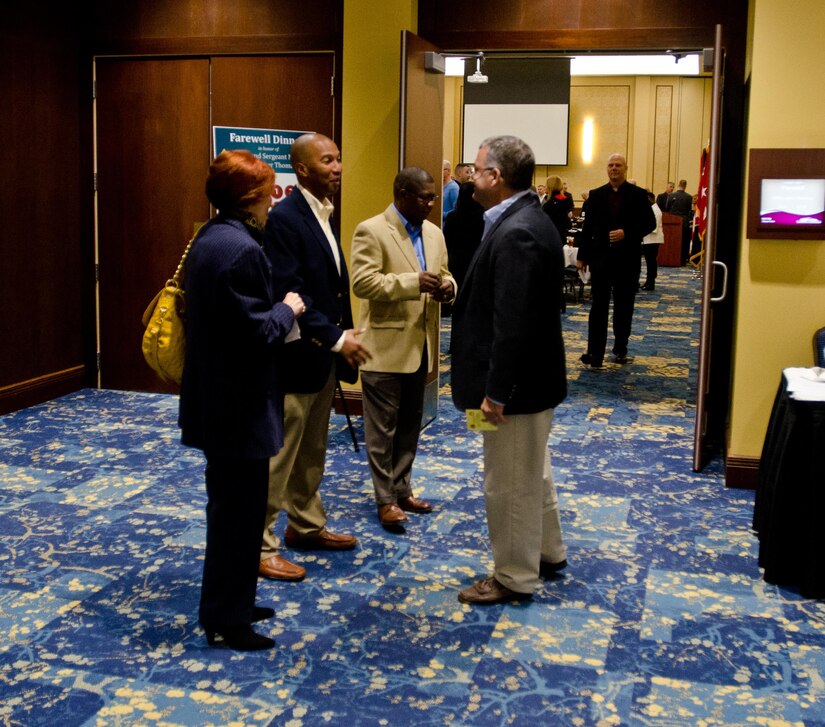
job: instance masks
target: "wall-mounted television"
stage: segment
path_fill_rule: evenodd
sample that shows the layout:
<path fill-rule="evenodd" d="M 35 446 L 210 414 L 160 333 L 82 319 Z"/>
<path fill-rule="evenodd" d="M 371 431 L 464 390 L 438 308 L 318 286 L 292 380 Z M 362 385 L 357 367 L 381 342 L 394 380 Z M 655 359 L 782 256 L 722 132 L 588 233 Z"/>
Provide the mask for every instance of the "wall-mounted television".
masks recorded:
<path fill-rule="evenodd" d="M 752 239 L 825 239 L 825 149 L 752 149 L 750 156 L 748 213 L 747 217 L 748 237 Z"/>

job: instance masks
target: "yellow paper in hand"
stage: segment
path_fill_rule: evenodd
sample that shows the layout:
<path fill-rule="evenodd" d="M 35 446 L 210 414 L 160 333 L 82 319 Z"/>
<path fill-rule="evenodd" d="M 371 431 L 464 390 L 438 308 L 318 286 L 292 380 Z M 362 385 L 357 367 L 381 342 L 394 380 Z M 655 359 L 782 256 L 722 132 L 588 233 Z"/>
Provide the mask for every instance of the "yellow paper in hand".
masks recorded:
<path fill-rule="evenodd" d="M 466 414 L 467 428 L 470 430 L 476 430 L 493 431 L 497 430 L 497 426 L 494 424 L 486 420 L 483 413 L 480 409 L 467 409 Z"/>

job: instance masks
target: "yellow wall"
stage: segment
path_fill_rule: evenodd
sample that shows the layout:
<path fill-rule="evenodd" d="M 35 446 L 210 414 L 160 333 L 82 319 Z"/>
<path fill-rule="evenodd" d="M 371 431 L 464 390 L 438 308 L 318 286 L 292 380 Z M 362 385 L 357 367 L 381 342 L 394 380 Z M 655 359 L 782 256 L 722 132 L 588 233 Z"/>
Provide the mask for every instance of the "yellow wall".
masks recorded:
<path fill-rule="evenodd" d="M 812 332 L 825 324 L 825 241 L 748 240 L 742 233 L 733 369 L 733 384 L 728 451 L 729 456 L 760 457 L 770 411 L 783 367 L 813 365 Z M 751 73 L 750 101 L 747 148 L 825 148 L 825 96 L 822 92 L 822 34 L 825 27 L 825 3 L 820 0 L 751 0 L 752 26 L 749 53 Z"/>
<path fill-rule="evenodd" d="M 342 184 L 340 222 L 341 244 L 349 261 L 352 233 L 359 222 L 383 211 L 392 200 L 392 182 L 398 170 L 401 30 L 417 30 L 417 0 L 348 0 L 344 5 L 342 101 Z M 353 315 L 358 321 L 358 299 L 353 296 Z"/>
<path fill-rule="evenodd" d="M 344 250 L 348 251 L 353 231 L 360 221 L 383 211 L 392 199 L 392 182 L 398 170 L 399 115 L 400 105 L 400 39 L 402 29 L 415 31 L 417 27 L 417 3 L 413 0 L 357 0 L 344 3 L 342 104 L 342 151 L 343 168 L 341 206 L 341 239 Z"/>
<path fill-rule="evenodd" d="M 536 181 L 541 184 L 549 175 L 557 175 L 566 180 L 577 204 L 581 204 L 581 192 L 606 183 L 606 160 L 611 153 L 619 152 L 627 155 L 630 178 L 658 193 L 663 191 L 667 181 L 686 178 L 691 194 L 697 191 L 701 153 L 709 137 L 711 90 L 711 78 L 652 77 L 648 76 L 614 77 L 574 77 L 571 82 L 568 166 L 539 166 L 536 170 Z M 447 109 L 453 109 L 452 118 L 448 112 L 444 138 L 445 149 L 454 149 L 447 157 L 460 162 L 461 138 L 461 90 L 463 78 L 447 78 Z M 586 164 L 581 157 L 582 124 L 587 116 L 593 118 L 596 127 L 592 163 Z"/>

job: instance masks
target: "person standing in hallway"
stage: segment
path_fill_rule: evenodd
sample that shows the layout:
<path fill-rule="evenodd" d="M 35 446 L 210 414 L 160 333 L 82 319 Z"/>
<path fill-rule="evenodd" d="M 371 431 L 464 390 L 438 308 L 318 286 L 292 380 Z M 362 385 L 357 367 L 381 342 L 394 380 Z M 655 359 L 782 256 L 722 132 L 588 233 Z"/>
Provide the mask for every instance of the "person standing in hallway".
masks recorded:
<path fill-rule="evenodd" d="M 473 197 L 474 191 L 474 185 L 471 181 L 461 185 L 458 200 L 455 208 L 446 219 L 443 226 L 443 232 L 448 252 L 449 268 L 460 290 L 470 262 L 480 242 L 484 227 L 483 214 L 484 210 Z M 451 315 L 452 305 L 448 303 L 442 303 L 442 316 L 446 314 Z"/>
<path fill-rule="evenodd" d="M 589 192 L 587 210 L 580 238 L 577 268 L 591 271 L 591 306 L 589 318 L 587 351 L 580 357 L 583 363 L 594 368 L 602 368 L 606 346 L 610 301 L 612 296 L 614 341 L 613 352 L 617 363 L 626 364 L 633 313 L 641 266 L 641 242 L 643 237 L 655 229 L 655 218 L 645 190 L 626 181 L 627 164 L 623 155 L 615 153 L 610 156 L 607 163 L 608 183 Z"/>
<path fill-rule="evenodd" d="M 458 593 L 462 603 L 486 605 L 530 598 L 542 575 L 551 576 L 567 566 L 548 446 L 554 408 L 566 397 L 567 385 L 560 310 L 565 256 L 558 233 L 530 190 L 536 160 L 530 147 L 517 137 L 501 136 L 485 139 L 478 152 L 474 182 L 476 199 L 485 209 L 485 232 L 454 305 L 452 339 L 452 396 L 459 410 L 480 409 L 485 420 L 497 429 L 483 432 L 485 501 L 495 572 Z"/>
<path fill-rule="evenodd" d="M 675 188 L 674 182 L 668 181 L 664 192 L 660 193 L 656 198 L 656 203 L 662 212 L 666 211 L 668 202 Z"/>
<path fill-rule="evenodd" d="M 251 624 L 274 616 L 274 609 L 255 605 L 260 529 L 266 514 L 269 458 L 277 454 L 283 443 L 283 391 L 277 355 L 296 320 L 306 308 L 299 294 L 287 290 L 282 300 L 273 294 L 270 264 L 261 248 L 262 233 L 274 188 L 273 168 L 244 149 L 222 152 L 212 161 L 206 183 L 206 195 L 219 214 L 202 227 L 187 257 L 185 268 L 186 312 L 186 350 L 178 414 L 182 444 L 203 450 L 206 461 L 206 547 L 198 618 L 211 646 L 221 640 L 229 648 L 246 651 L 271 648 L 275 641 L 254 631 Z"/>
<path fill-rule="evenodd" d="M 451 175 L 452 168 L 450 160 L 443 160 L 442 167 L 442 223 L 447 216 L 455 207 L 457 200 L 459 188 L 459 184 Z"/>
<path fill-rule="evenodd" d="M 547 192 L 547 199 L 542 208 L 554 224 L 562 241 L 565 242 L 568 232 L 572 225 L 572 216 L 574 205 L 571 195 L 564 192 L 562 179 L 556 175 L 547 178 L 546 188 Z"/>
<path fill-rule="evenodd" d="M 386 528 L 396 530 L 407 521 L 406 513 L 424 514 L 433 511 L 431 504 L 412 495 L 411 476 L 421 426 L 427 373 L 437 365 L 440 317 L 440 303 L 453 300 L 456 284 L 447 267 L 447 251 L 441 230 L 426 219 L 438 197 L 431 174 L 418 167 L 407 167 L 397 174 L 393 183 L 393 203 L 382 213 L 359 224 L 355 231 L 352 244 L 352 269 L 353 291 L 361 300 L 359 325 L 364 331 L 363 342 L 373 353 L 372 359 L 361 366 L 361 375 L 367 455 L 375 493 L 379 522 Z"/>
<path fill-rule="evenodd" d="M 358 544 L 354 536 L 333 533 L 326 528 L 327 518 L 319 490 L 325 467 L 330 412 L 337 379 L 353 383 L 357 380 L 357 367 L 369 359 L 369 351 L 358 339 L 359 331 L 353 329 L 349 292 L 349 275 L 341 246 L 330 222 L 334 208 L 330 199 L 339 191 L 341 179 L 340 151 L 333 140 L 320 134 L 306 134 L 297 138 L 291 148 L 291 163 L 299 181 L 290 194 L 270 211 L 264 234 L 264 249 L 272 264 L 274 290 L 300 292 L 308 307 L 300 322 L 300 339 L 286 345 L 282 357 L 285 391 L 285 446 L 270 462 L 268 507 L 261 548 L 259 572 L 262 577 L 278 580 L 301 580 L 306 570 L 278 555 L 279 540 L 272 530 L 282 508 L 289 516 L 284 538 L 287 547 L 305 550 L 349 550 Z"/>
<path fill-rule="evenodd" d="M 646 265 L 646 278 L 640 289 L 646 291 L 651 291 L 655 290 L 655 282 L 658 270 L 657 259 L 659 250 L 664 241 L 662 225 L 662 212 L 655 201 L 656 197 L 652 192 L 648 191 L 648 199 L 655 217 L 656 225 L 655 229 L 643 238 L 642 243 L 642 250 Z"/>
<path fill-rule="evenodd" d="M 469 163 L 460 163 L 455 166 L 455 171 L 453 177 L 454 180 L 458 183 L 459 187 L 463 184 L 468 182 L 471 180 L 473 172 L 473 166 Z"/>
<path fill-rule="evenodd" d="M 686 192 L 687 181 L 683 179 L 679 181 L 678 189 L 674 191 L 668 200 L 667 207 L 667 211 L 682 218 L 681 257 L 680 262 L 684 265 L 687 261 L 690 253 L 691 223 L 693 204 L 693 197 Z"/>

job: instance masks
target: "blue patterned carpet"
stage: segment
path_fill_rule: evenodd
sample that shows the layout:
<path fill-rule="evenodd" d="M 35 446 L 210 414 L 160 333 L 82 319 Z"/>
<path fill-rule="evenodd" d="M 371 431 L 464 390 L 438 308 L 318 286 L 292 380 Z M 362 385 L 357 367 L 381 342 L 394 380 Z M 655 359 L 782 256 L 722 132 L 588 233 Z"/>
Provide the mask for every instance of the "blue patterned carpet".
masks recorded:
<path fill-rule="evenodd" d="M 202 457 L 178 445 L 175 396 L 88 390 L 0 419 L 0 725 L 557 725 L 825 725 L 825 606 L 761 581 L 751 524 L 753 493 L 725 489 L 718 461 L 701 474 L 690 472 L 699 284 L 687 269 L 662 269 L 656 292 L 639 294 L 630 365 L 591 371 L 580 366 L 588 305 L 570 304 L 565 319 L 571 395 L 557 410 L 551 446 L 571 564 L 561 577 L 545 581 L 531 603 L 483 608 L 458 604 L 455 593 L 492 569 L 483 508 L 480 435 L 468 433 L 450 403 L 448 361 L 444 356 L 438 419 L 425 430 L 415 471 L 416 492 L 437 504 L 433 515 L 414 517 L 405 535 L 393 535 L 378 527 L 363 449 L 354 453 L 343 417 L 336 417 L 323 493 L 333 529 L 358 535 L 360 548 L 350 553 L 285 553 L 309 571 L 303 583 L 259 582 L 259 600 L 278 612 L 261 630 L 277 639 L 275 651 L 243 654 L 207 646 L 196 620 L 204 531 Z"/>

